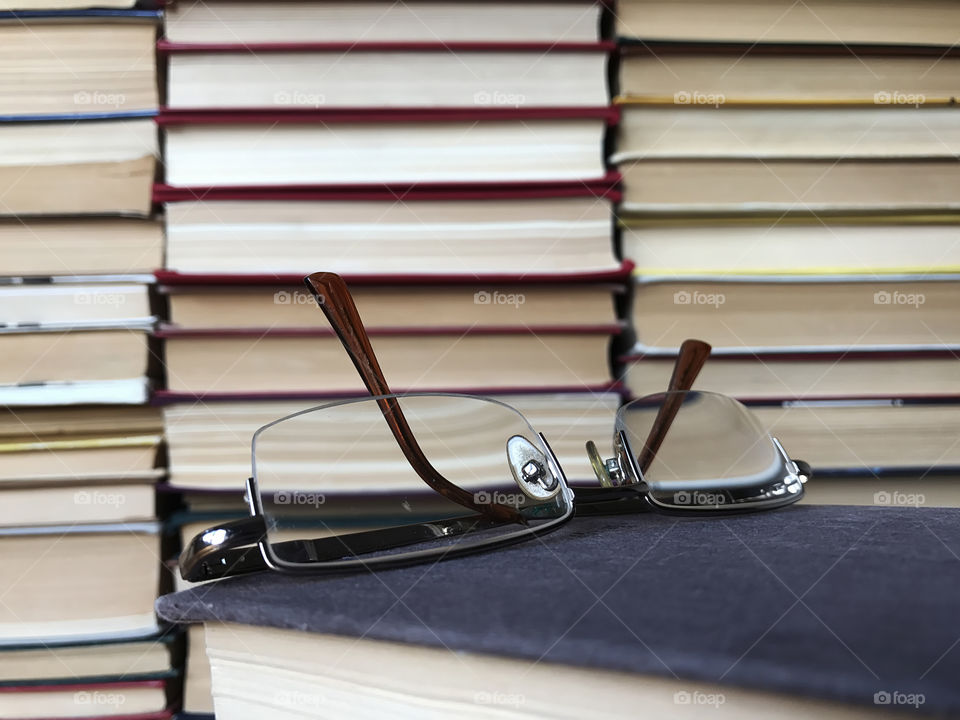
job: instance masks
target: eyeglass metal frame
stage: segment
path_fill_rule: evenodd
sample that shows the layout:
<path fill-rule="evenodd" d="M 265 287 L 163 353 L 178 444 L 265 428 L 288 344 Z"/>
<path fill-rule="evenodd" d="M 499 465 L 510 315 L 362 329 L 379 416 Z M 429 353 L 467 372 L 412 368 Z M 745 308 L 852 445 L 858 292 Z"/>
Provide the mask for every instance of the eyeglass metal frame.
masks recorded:
<path fill-rule="evenodd" d="M 782 461 L 783 477 L 768 484 L 743 489 L 723 488 L 730 504 L 686 505 L 664 502 L 643 479 L 710 352 L 709 344 L 691 339 L 682 345 L 669 385 L 640 453 L 636 455 L 622 428 L 614 436 L 615 457 L 604 459 L 591 441 L 585 446 L 600 487 L 571 487 L 546 437 L 538 432 L 549 470 L 560 486 L 556 494 L 566 504 L 562 514 L 532 528 L 515 509 L 498 503 L 478 504 L 472 494 L 450 482 L 429 463 L 405 417 L 400 402 L 404 398 L 423 396 L 451 396 L 497 403 L 518 413 L 510 405 L 488 398 L 450 393 L 391 393 L 346 283 L 335 273 L 314 273 L 304 279 L 349 355 L 371 396 L 365 398 L 342 400 L 296 413 L 263 426 L 254 435 L 251 456 L 255 466 L 256 440 L 264 430 L 307 412 L 363 401 L 375 401 L 407 461 L 426 486 L 473 513 L 460 517 L 305 540 L 286 540 L 278 545 L 267 540 L 267 521 L 255 472 L 246 482 L 246 499 L 251 517 L 220 524 L 196 535 L 184 549 L 178 562 L 183 579 L 197 582 L 265 570 L 287 573 L 338 573 L 389 568 L 449 558 L 503 547 L 550 533 L 577 515 L 603 515 L 649 511 L 680 516 L 720 516 L 781 508 L 802 498 L 804 483 L 813 475 L 809 464 L 790 458 L 777 439 L 768 435 Z M 511 523 L 523 525 L 520 529 L 493 538 L 389 555 L 367 555 L 442 537 L 470 537 L 470 533 Z M 304 562 L 295 562 L 279 557 L 279 547 L 305 558 Z M 617 417 L 618 427 L 626 411 L 641 399 L 620 408 Z"/>

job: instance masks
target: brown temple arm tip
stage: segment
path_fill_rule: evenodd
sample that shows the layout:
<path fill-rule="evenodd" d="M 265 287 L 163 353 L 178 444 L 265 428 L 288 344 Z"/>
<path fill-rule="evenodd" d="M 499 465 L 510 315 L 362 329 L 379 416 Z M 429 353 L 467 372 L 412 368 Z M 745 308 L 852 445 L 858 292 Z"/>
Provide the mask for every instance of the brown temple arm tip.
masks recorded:
<path fill-rule="evenodd" d="M 683 391 L 690 390 L 712 351 L 711 345 L 703 341 L 695 339 L 687 339 L 682 343 L 668 387 L 668 391 Z"/>
<path fill-rule="evenodd" d="M 695 339 L 687 339 L 682 343 L 668 387 L 668 392 L 678 393 L 674 395 L 667 395 L 659 410 L 642 449 L 637 459 L 641 472 L 646 473 L 668 432 L 683 402 L 683 397 L 679 392 L 690 390 L 709 356 L 712 349 L 708 343 Z"/>
<path fill-rule="evenodd" d="M 346 282 L 338 274 L 329 272 L 315 272 L 303 279 L 314 296 L 333 329 L 341 341 L 369 392 L 374 395 L 385 395 L 391 392 L 376 357 L 361 318 Z"/>

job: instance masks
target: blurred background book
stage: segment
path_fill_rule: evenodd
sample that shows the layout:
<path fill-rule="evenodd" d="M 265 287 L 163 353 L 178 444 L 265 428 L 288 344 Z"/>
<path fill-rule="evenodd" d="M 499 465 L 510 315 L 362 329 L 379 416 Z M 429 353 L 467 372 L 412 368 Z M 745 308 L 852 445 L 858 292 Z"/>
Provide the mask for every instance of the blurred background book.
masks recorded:
<path fill-rule="evenodd" d="M 0 7 L 0 244 L 3 260 L 0 282 L 0 552 L 3 558 L 4 598 L 0 606 L 0 706 L 4 717 L 63 717 L 124 715 L 133 718 L 169 718 L 179 683 L 175 662 L 180 643 L 159 625 L 152 606 L 161 589 L 161 538 L 155 487 L 164 474 L 160 459 L 162 415 L 147 402 L 159 368 L 150 339 L 157 317 L 149 286 L 162 259 L 162 228 L 153 215 L 152 186 L 160 146 L 154 119 L 160 105 L 154 45 L 161 15 L 156 10 L 120 2 L 89 9 L 81 3 L 7 2 Z"/>
<path fill-rule="evenodd" d="M 550 438 L 572 478 L 591 478 L 582 444 L 595 435 L 610 437 L 622 390 L 611 365 L 611 347 L 628 328 L 618 311 L 627 300 L 628 267 L 617 254 L 613 205 L 619 198 L 616 175 L 606 169 L 607 131 L 618 115 L 610 106 L 607 64 L 613 44 L 601 36 L 601 4 L 575 0 L 553 3 L 383 3 L 281 2 L 178 3 L 167 10 L 159 51 L 167 69 L 166 102 L 158 119 L 165 138 L 164 169 L 153 192 L 165 218 L 165 266 L 159 274 L 159 297 L 166 313 L 157 333 L 165 355 L 165 386 L 155 397 L 163 412 L 169 477 L 166 493 L 183 499 L 171 533 L 184 543 L 211 521 L 243 515 L 242 480 L 249 472 L 250 437 L 262 424 L 329 399 L 364 391 L 359 378 L 301 278 L 313 270 L 337 271 L 348 280 L 393 390 L 469 392 L 495 396 L 521 409 Z M 189 630 L 184 711 L 210 711 L 209 676 L 199 628 Z"/>
<path fill-rule="evenodd" d="M 906 6 L 883 2 L 845 3 L 828 0 L 799 4 L 745 0 L 687 1 L 621 0 L 614 20 L 620 55 L 616 104 L 622 112 L 612 161 L 623 175 L 623 199 L 618 211 L 624 257 L 635 263 L 632 309 L 634 345 L 623 353 L 624 380 L 634 396 L 662 388 L 681 340 L 692 335 L 713 343 L 715 355 L 694 387 L 730 394 L 748 402 L 790 451 L 811 461 L 820 477 L 840 476 L 811 486 L 809 501 L 869 502 L 881 475 L 916 473 L 898 483 L 913 492 L 936 491 L 941 502 L 946 486 L 930 477 L 931 470 L 951 474 L 959 462 L 960 316 L 955 313 L 960 239 L 958 220 L 958 57 L 942 24 L 958 7 L 941 1 Z M 949 490 L 952 505 L 960 496 Z"/>

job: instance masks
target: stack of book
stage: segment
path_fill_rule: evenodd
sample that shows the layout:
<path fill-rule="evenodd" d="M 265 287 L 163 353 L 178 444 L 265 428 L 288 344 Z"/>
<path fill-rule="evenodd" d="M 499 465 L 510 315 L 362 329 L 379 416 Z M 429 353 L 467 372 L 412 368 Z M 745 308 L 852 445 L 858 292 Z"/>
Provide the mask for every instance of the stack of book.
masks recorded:
<path fill-rule="evenodd" d="M 625 0 L 619 4 L 617 26 L 621 56 L 617 102 L 623 111 L 614 161 L 623 175 L 623 201 L 620 207 L 624 255 L 636 263 L 633 309 L 636 343 L 627 359 L 626 381 L 635 395 L 662 389 L 680 340 L 695 335 L 713 343 L 716 357 L 703 372 L 696 388 L 727 393 L 758 404 L 757 412 L 791 451 L 821 469 L 887 471 L 960 465 L 960 364 L 955 353 L 960 346 L 960 225 L 955 212 L 960 208 L 960 110 L 960 55 L 953 52 L 960 9 L 955 3 L 933 0 L 917 6 L 866 0 L 855 6 L 836 0 L 810 2 L 727 0 L 708 2 Z"/>
<path fill-rule="evenodd" d="M 573 0 L 555 4 L 367 3 L 347 11 L 333 2 L 297 2 L 266 7 L 245 2 L 179 3 L 168 12 L 161 50 L 169 62 L 167 104 L 159 118 L 165 134 L 165 179 L 155 193 L 166 209 L 167 259 L 161 282 L 169 303 L 169 322 L 159 333 L 165 345 L 171 483 L 180 487 L 241 489 L 243 454 L 236 465 L 204 451 L 202 464 L 189 458 L 204 434 L 181 433 L 181 427 L 233 417 L 245 427 L 309 400 L 362 392 L 360 380 L 301 279 L 314 270 L 338 271 L 348 279 L 393 389 L 519 394 L 519 405 L 529 393 L 557 393 L 557 414 L 615 406 L 608 355 L 611 336 L 620 332 L 614 300 L 626 269 L 614 255 L 611 203 L 617 195 L 604 163 L 604 139 L 610 114 L 606 75 L 608 45 L 600 41 L 600 5 Z"/>
<path fill-rule="evenodd" d="M 250 439 L 257 427 L 330 398 L 365 394 L 360 378 L 301 278 L 314 271 L 334 271 L 346 277 L 393 391 L 462 391 L 495 396 L 519 408 L 546 434 L 573 479 L 593 478 L 582 446 L 587 439 L 609 442 L 620 397 L 610 366 L 610 342 L 623 328 L 616 309 L 629 269 L 615 256 L 613 204 L 618 198 L 615 176 L 605 168 L 605 139 L 613 119 L 606 71 L 612 43 L 601 41 L 602 4 L 588 0 L 507 3 L 422 1 L 399 4 L 380 0 L 355 4 L 314 0 L 266 3 L 186 0 L 168 8 L 159 51 L 167 66 L 166 104 L 159 118 L 164 137 L 164 175 L 154 194 L 165 210 L 166 263 L 159 278 L 169 317 L 161 329 L 167 385 L 157 396 L 164 414 L 171 489 L 183 493 L 187 516 L 178 524 L 182 538 L 205 526 L 200 519 L 244 512 L 240 496 L 250 469 Z M 202 711 L 202 671 L 190 664 L 185 709 Z"/>
<path fill-rule="evenodd" d="M 168 642 L 161 637 L 153 609 L 160 582 L 160 541 L 155 503 L 156 464 L 162 429 L 160 412 L 146 405 L 149 389 L 149 334 L 155 321 L 148 288 L 162 255 L 161 225 L 151 219 L 151 190 L 158 145 L 154 119 L 158 105 L 154 48 L 158 13 L 133 9 L 70 9 L 71 3 L 6 2 L 0 15 L 0 280 L 0 544 L 5 582 L 0 610 L 0 711 L 4 717 L 65 717 L 117 715 L 158 718 L 169 715 L 165 684 L 172 673 Z"/>

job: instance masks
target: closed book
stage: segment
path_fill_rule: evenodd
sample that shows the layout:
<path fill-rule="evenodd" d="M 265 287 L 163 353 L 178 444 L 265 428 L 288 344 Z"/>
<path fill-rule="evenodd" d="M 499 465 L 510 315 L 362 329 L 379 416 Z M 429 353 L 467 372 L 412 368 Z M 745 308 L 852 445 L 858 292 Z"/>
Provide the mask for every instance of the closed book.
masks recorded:
<path fill-rule="evenodd" d="M 3 403 L 20 405 L 60 403 L 75 404 L 94 402 L 99 404 L 143 402 L 146 390 L 149 353 L 147 328 L 113 328 L 102 329 L 88 328 L 56 328 L 28 332 L 21 328 L 17 331 L 0 333 L 0 395 Z M 63 358 L 70 358 L 70 363 L 64 363 Z"/>
<path fill-rule="evenodd" d="M 92 282 L 88 283 L 32 282 L 23 284 L 0 285 L 0 333 L 12 333 L 36 330 L 108 329 L 112 328 L 141 329 L 152 327 L 155 318 L 151 310 L 147 284 L 138 283 Z"/>
<path fill-rule="evenodd" d="M 105 682 L 123 677 L 131 680 L 158 679 L 171 676 L 171 645 L 176 637 L 174 633 L 138 639 L 48 645 L 42 644 L 11 646 L 0 649 L 0 686 L 74 684 L 81 680 L 85 682 Z"/>
<path fill-rule="evenodd" d="M 150 407 L 142 407 L 80 406 L 82 407 L 0 409 L 0 441 L 5 442 L 27 435 L 35 440 L 59 440 L 81 435 L 99 434 L 105 436 L 119 436 L 124 434 L 149 435 L 158 433 L 162 427 L 162 421 L 157 409 Z"/>
<path fill-rule="evenodd" d="M 959 708 L 957 656 L 943 651 L 960 631 L 952 599 L 958 512 L 954 509 L 799 506 L 784 511 L 682 521 L 657 515 L 578 518 L 549 536 L 505 549 L 424 566 L 337 576 L 290 576 L 269 572 L 198 587 L 160 599 L 159 614 L 174 622 L 205 622 L 217 718 L 228 720 L 293 704 L 305 714 L 409 715 L 432 718 L 509 713 L 516 717 L 636 717 L 639 706 L 663 717 L 699 717 L 717 705 L 739 717 L 796 716 L 848 712 L 866 718 L 888 694 L 922 694 L 924 711 L 951 714 Z M 624 612 L 640 594 L 649 597 L 643 612 Z M 564 602 L 544 602 L 560 594 Z"/>
<path fill-rule="evenodd" d="M 121 217 L 19 217 L 0 219 L 0 246 L 4 255 L 4 274 L 8 276 L 27 277 L 122 275 L 145 275 L 142 280 L 147 281 L 150 273 L 163 265 L 163 229 L 160 222 L 148 219 Z"/>
<path fill-rule="evenodd" d="M 352 294 L 368 330 L 392 328 L 518 327 L 576 327 L 617 326 L 614 300 L 627 291 L 624 284 L 597 282 L 561 282 L 562 276 L 556 275 L 548 281 L 530 282 L 521 275 L 498 282 L 479 282 L 475 279 L 438 276 L 433 282 L 416 284 L 401 276 L 385 277 L 378 283 L 351 282 Z M 244 276 L 236 276 L 233 284 L 187 284 L 189 277 L 179 276 L 178 283 L 161 288 L 168 301 L 168 323 L 171 328 L 182 330 L 226 330 L 266 328 L 325 328 L 330 327 L 315 298 L 301 284 L 263 284 L 270 276 L 257 276 L 258 284 L 248 284 Z"/>
<path fill-rule="evenodd" d="M 611 335 L 620 331 L 618 323 L 591 327 L 484 327 L 406 328 L 371 330 L 370 336 L 395 391 L 454 391 L 462 388 L 591 390 L 608 385 L 610 376 L 607 352 Z M 217 331 L 164 329 L 159 334 L 165 341 L 168 390 L 198 394 L 293 392 L 363 393 L 364 387 L 337 337 L 328 328 L 225 330 Z"/>
<path fill-rule="evenodd" d="M 111 436 L 79 434 L 60 439 L 48 439 L 27 435 L 2 439 L 0 446 L 0 487 L 29 482 L 63 482 L 121 480 L 151 480 L 159 474 L 155 467 L 156 451 L 161 439 L 159 435 L 125 435 Z"/>
<path fill-rule="evenodd" d="M 232 491 L 234 498 L 242 491 L 242 481 L 250 472 L 250 453 L 253 434 L 262 426 L 298 411 L 332 402 L 333 398 L 314 397 L 264 396 L 258 399 L 243 396 L 206 398 L 200 403 L 192 396 L 166 394 L 160 395 L 165 424 L 169 466 L 169 485 L 177 488 Z M 583 446 L 588 439 L 604 444 L 612 440 L 614 419 L 621 398 L 617 392 L 553 392 L 535 393 L 521 391 L 508 394 L 492 394 L 495 398 L 519 410 L 536 430 L 545 434 L 571 480 L 588 480 L 593 476 Z"/>
<path fill-rule="evenodd" d="M 0 62 L 12 70 L 0 82 L 0 118 L 115 115 L 153 115 L 158 109 L 156 58 L 153 52 L 158 23 L 158 15 L 134 12 L 103 15 L 68 13 L 44 17 L 18 17 L 18 22 L 4 22 L 0 12 Z M 58 1 L 47 4 L 60 6 L 71 4 Z M 32 3 L 14 2 L 20 6 Z"/>
<path fill-rule="evenodd" d="M 913 274 L 932 275 L 957 272 L 960 268 L 960 217 L 948 214 L 909 216 L 807 216 L 787 218 L 757 216 L 718 218 L 627 219 L 622 230 L 623 255 L 634 262 L 636 273 L 646 277 L 666 276 L 743 275 L 847 275 L 874 276 Z"/>
<path fill-rule="evenodd" d="M 830 475 L 861 476 L 869 487 L 871 480 L 888 475 L 900 478 L 900 489 L 906 492 L 933 493 L 947 504 L 955 504 L 957 499 L 939 484 L 939 490 L 927 487 L 926 482 L 938 473 L 960 474 L 960 447 L 956 441 L 960 428 L 960 400 L 954 395 L 945 397 L 894 399 L 837 398 L 822 400 L 771 401 L 752 405 L 751 409 L 765 427 L 779 438 L 790 452 L 810 462 L 825 477 L 823 489 L 827 494 L 820 496 L 818 488 L 811 486 L 811 496 L 821 502 L 830 502 Z M 931 504 L 938 502 L 931 493 Z M 869 499 L 861 495 L 861 503 Z"/>
<path fill-rule="evenodd" d="M 3 504 L 0 514 L 0 526 L 13 527 L 25 526 L 62 525 L 66 523 L 126 523 L 152 520 L 156 515 L 154 477 L 139 480 L 85 481 L 3 481 L 0 485 L 0 494 Z"/>
<path fill-rule="evenodd" d="M 128 681 L 120 679 L 112 682 L 41 685 L 0 686 L 0 703 L 6 716 L 12 718 L 73 718 L 82 717 L 97 720 L 108 718 L 115 720 L 167 720 L 173 714 L 167 709 L 166 692 L 166 682 L 162 680 Z"/>
<path fill-rule="evenodd" d="M 0 183 L 7 188 L 2 215 L 125 214 L 139 216 L 147 216 L 151 208 L 151 192 L 156 160 L 159 151 L 156 125 L 151 118 L 81 120 L 67 119 L 49 122 L 0 122 Z"/>
<path fill-rule="evenodd" d="M 614 32 L 624 39 L 685 41 L 790 43 L 855 45 L 860 44 L 885 44 L 902 46 L 933 45 L 948 47 L 955 43 L 952 29 L 960 22 L 960 10 L 951 0 L 932 0 L 907 6 L 880 0 L 868 0 L 854 4 L 840 0 L 810 0 L 799 5 L 786 0 L 715 0 L 706 3 L 695 0 L 625 0 L 619 4 Z"/>
<path fill-rule="evenodd" d="M 365 112 L 306 111 L 230 113 L 164 113 L 159 117 L 165 133 L 165 181 L 170 185 L 183 187 L 384 184 L 597 181 L 604 177 L 603 144 L 607 121 L 613 117 L 609 108 L 557 109 L 518 109 L 466 110 L 455 113 Z"/>
<path fill-rule="evenodd" d="M 361 43 L 189 44 L 160 41 L 158 49 L 168 57 L 168 91 L 166 102 L 168 109 L 222 109 L 261 108 L 291 109 L 348 108 L 439 108 L 598 107 L 607 104 L 607 55 L 613 44 L 560 42 L 556 43 Z"/>
<path fill-rule="evenodd" d="M 396 203 L 396 192 L 320 194 L 290 200 L 282 191 L 267 191 L 246 199 L 239 194 L 219 200 L 216 193 L 200 192 L 171 197 L 165 188 L 157 192 L 165 202 L 166 269 L 178 275 L 162 274 L 162 282 L 173 283 L 178 276 L 240 274 L 252 279 L 267 274 L 303 277 L 317 257 L 324 257 L 324 267 L 347 277 L 382 276 L 388 283 L 403 275 L 437 280 L 456 275 L 482 278 L 522 274 L 530 279 L 613 275 L 621 265 L 614 255 L 612 205 L 617 195 L 600 188 L 572 186 L 564 190 L 546 188 L 535 193 L 498 190 L 471 194 L 456 190 L 440 191 L 427 197 L 416 191 L 402 191 L 403 203 Z"/>
<path fill-rule="evenodd" d="M 699 337 L 714 345 L 714 354 L 741 353 L 876 350 L 950 350 L 960 345 L 960 322 L 954 309 L 959 286 L 954 275 L 745 276 L 717 275 L 638 278 L 632 302 L 637 354 L 671 354 L 688 337 Z"/>
<path fill-rule="evenodd" d="M 746 159 L 750 160 L 891 159 L 951 158 L 960 150 L 960 114 L 951 106 L 874 105 L 854 108 L 841 107 L 726 106 L 719 97 L 713 105 L 678 106 L 626 105 L 621 108 L 617 150 L 609 159 L 615 164 L 645 159 Z"/>
<path fill-rule="evenodd" d="M 688 158 L 678 159 L 647 159 L 620 163 L 618 169 L 623 177 L 621 214 L 666 215 L 754 214 L 759 213 L 782 215 L 897 213 L 905 214 L 954 212 L 960 209 L 960 168 L 954 159 L 945 157 L 895 158 L 829 158 L 821 159 L 798 157 L 789 159 L 721 158 Z"/>
<path fill-rule="evenodd" d="M 681 42 L 649 42 L 622 47 L 618 104 L 665 104 L 688 105 L 717 104 L 730 105 L 791 105 L 812 104 L 887 105 L 926 106 L 952 103 L 960 91 L 956 79 L 960 66 L 960 56 L 937 47 L 857 46 L 834 44 L 806 45 Z"/>
<path fill-rule="evenodd" d="M 960 392 L 960 365 L 953 350 L 943 348 L 939 350 L 865 351 L 853 349 L 835 352 L 768 352 L 760 354 L 747 352 L 719 354 L 706 364 L 694 384 L 696 390 L 717 392 L 745 400 L 919 397 Z M 631 393 L 638 397 L 658 393 L 668 384 L 676 358 L 662 355 L 647 356 L 640 355 L 625 358 L 624 380 Z"/>
<path fill-rule="evenodd" d="M 541 4 L 515 4 L 511 3 L 414 1 L 400 5 L 384 0 L 352 5 L 346 13 L 342 4 L 334 0 L 302 0 L 251 4 L 242 0 L 187 0 L 168 7 L 165 18 L 165 35 L 170 41 L 193 43 L 250 43 L 332 42 L 352 44 L 359 42 L 415 42 L 438 43 L 474 42 L 597 42 L 600 38 L 601 4 L 590 0 Z"/>
<path fill-rule="evenodd" d="M 46 407 L 96 405 L 141 405 L 150 398 L 150 381 L 144 377 L 127 379 L 107 380 L 56 381 L 22 382 L 12 384 L 0 385 L 0 403 L 7 406 L 20 408 L 29 407 Z"/>
<path fill-rule="evenodd" d="M 158 629 L 151 605 L 159 588 L 160 556 L 159 528 L 155 522 L 142 522 L 0 528 L 0 545 L 9 577 L 15 578 L 15 592 L 9 593 L 0 609 L 0 646 L 44 643 L 48 644 L 144 637 L 156 634 Z"/>

